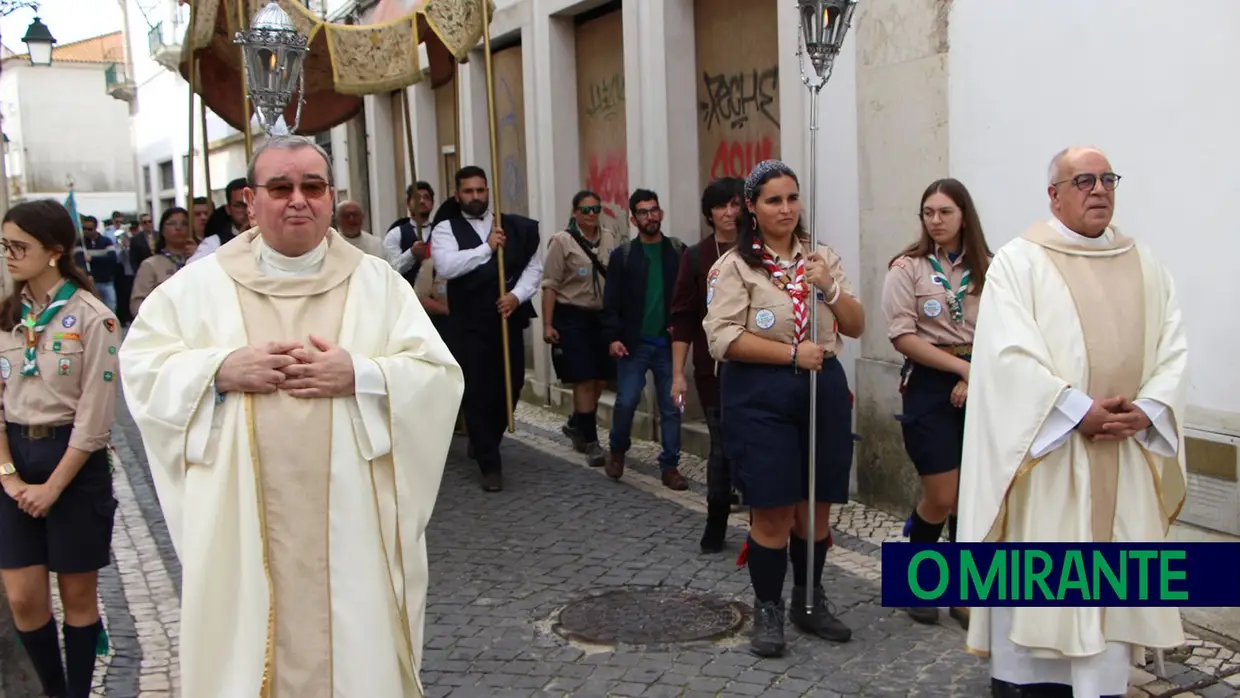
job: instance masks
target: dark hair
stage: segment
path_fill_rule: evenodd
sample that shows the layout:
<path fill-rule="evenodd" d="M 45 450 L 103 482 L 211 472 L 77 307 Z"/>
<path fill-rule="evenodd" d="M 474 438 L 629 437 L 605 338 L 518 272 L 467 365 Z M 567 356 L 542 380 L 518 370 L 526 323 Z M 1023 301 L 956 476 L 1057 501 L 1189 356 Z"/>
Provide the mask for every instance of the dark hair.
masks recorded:
<path fill-rule="evenodd" d="M 574 213 L 576 212 L 582 201 L 583 201 L 587 198 L 593 198 L 599 201 L 601 205 L 602 199 L 598 194 L 591 190 L 586 189 L 580 191 L 573 196 L 571 205 Z M 575 220 L 570 214 L 570 227 Z"/>
<path fill-rule="evenodd" d="M 201 204 L 211 204 L 207 197 L 203 196 L 199 196 L 193 198 L 192 202 L 194 205 Z"/>
<path fill-rule="evenodd" d="M 77 228 L 65 207 L 55 200 L 45 199 L 21 203 L 9 209 L 3 218 L 3 223 L 11 222 L 38 241 L 45 248 L 51 250 L 59 249 L 61 253 L 56 265 L 61 275 L 85 291 L 97 295 L 96 287 L 89 275 L 75 263 L 73 251 L 78 240 Z M 25 283 L 16 283 L 11 294 L 0 303 L 0 330 L 9 332 L 21 322 L 22 303 L 20 293 Z"/>
<path fill-rule="evenodd" d="M 632 215 L 636 216 L 636 206 L 640 203 L 653 200 L 656 204 L 659 203 L 658 195 L 653 191 L 646 189 L 637 189 L 631 195 L 629 199 L 629 208 Z"/>
<path fill-rule="evenodd" d="M 462 210 L 458 201 L 454 196 L 450 196 L 443 201 L 436 211 L 432 219 L 431 224 L 432 228 L 444 220 L 448 220 L 462 215 Z"/>
<path fill-rule="evenodd" d="M 744 192 L 744 181 L 738 178 L 726 177 L 711 182 L 704 190 L 701 201 L 702 213 L 709 227 L 714 228 L 712 210 L 719 207 L 725 206 L 733 200 L 743 200 Z"/>
<path fill-rule="evenodd" d="M 969 294 L 981 294 L 992 254 L 986 240 L 976 207 L 966 187 L 957 179 L 945 178 L 932 182 L 923 193 L 918 211 L 921 232 L 918 240 L 902 250 L 889 261 L 889 268 L 900 257 L 926 257 L 933 253 L 935 245 L 926 228 L 921 211 L 930 196 L 940 193 L 952 200 L 961 210 L 962 220 L 960 232 L 964 253 L 965 262 L 970 271 Z"/>
<path fill-rule="evenodd" d="M 454 180 L 456 190 L 459 191 L 463 180 L 478 177 L 482 178 L 484 182 L 488 182 L 486 173 L 481 167 L 475 166 L 465 166 L 456 172 Z"/>
<path fill-rule="evenodd" d="M 228 183 L 225 189 L 225 193 L 226 203 L 231 203 L 234 192 L 245 189 L 248 185 L 247 178 L 237 178 Z"/>
<path fill-rule="evenodd" d="M 221 206 L 214 209 L 204 226 L 203 235 L 204 239 L 212 235 L 216 235 L 222 244 L 232 239 L 233 222 L 230 216 L 228 207 Z"/>
<path fill-rule="evenodd" d="M 434 189 L 428 182 L 419 180 L 413 185 L 408 186 L 406 190 L 406 201 L 412 198 L 415 190 L 428 192 L 433 199 L 435 195 Z"/>
<path fill-rule="evenodd" d="M 80 221 L 83 223 L 89 222 L 94 223 L 98 226 L 98 222 L 97 218 L 91 215 L 80 216 Z"/>
<path fill-rule="evenodd" d="M 172 207 L 163 211 L 157 229 L 157 239 L 154 253 L 162 253 L 166 248 L 165 238 L 163 232 L 164 227 L 170 217 L 177 214 L 181 214 L 186 216 L 188 222 L 190 218 L 188 211 L 180 207 Z"/>
<path fill-rule="evenodd" d="M 738 234 L 735 249 L 743 261 L 751 267 L 765 271 L 762 252 L 753 250 L 754 241 L 762 242 L 763 238 L 753 213 L 745 210 L 738 218 Z M 752 194 L 748 202 L 753 205 L 760 198 L 762 190 L 769 181 L 782 177 L 790 177 L 799 186 L 799 178 L 789 169 L 782 167 L 778 169 L 770 169 L 753 182 Z M 810 236 L 805 232 L 803 219 L 799 218 L 793 233 L 804 245 L 810 243 Z"/>

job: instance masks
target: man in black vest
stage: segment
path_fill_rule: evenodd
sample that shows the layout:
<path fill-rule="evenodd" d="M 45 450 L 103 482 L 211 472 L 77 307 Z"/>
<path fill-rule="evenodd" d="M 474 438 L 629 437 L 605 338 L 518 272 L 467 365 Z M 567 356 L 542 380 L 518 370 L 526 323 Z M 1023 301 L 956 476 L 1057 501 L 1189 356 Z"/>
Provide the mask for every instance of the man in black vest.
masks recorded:
<path fill-rule="evenodd" d="M 419 181 L 414 185 L 410 185 L 406 191 L 406 207 L 411 216 L 401 218 L 390 225 L 388 231 L 383 237 L 383 245 L 393 266 L 411 285 L 415 283 L 423 261 L 430 255 L 425 241 L 429 239 L 430 227 L 429 223 L 431 214 L 434 209 L 434 191 L 430 184 L 424 181 Z"/>
<path fill-rule="evenodd" d="M 515 214 L 501 213 L 502 229 L 498 228 L 490 208 L 487 175 L 480 167 L 466 166 L 455 174 L 456 197 L 462 213 L 436 224 L 431 233 L 431 254 L 436 273 L 449 281 L 447 291 L 451 306 L 448 325 L 465 378 L 464 413 L 472 455 L 481 468 L 483 490 L 496 493 L 502 489 L 502 472 L 499 448 L 509 417 L 506 406 L 501 322 L 508 322 L 513 401 L 518 400 L 524 381 L 524 331 L 536 314 L 531 302 L 540 282 L 543 267 L 539 258 L 539 222 Z M 506 279 L 499 278 L 496 250 L 504 255 Z"/>

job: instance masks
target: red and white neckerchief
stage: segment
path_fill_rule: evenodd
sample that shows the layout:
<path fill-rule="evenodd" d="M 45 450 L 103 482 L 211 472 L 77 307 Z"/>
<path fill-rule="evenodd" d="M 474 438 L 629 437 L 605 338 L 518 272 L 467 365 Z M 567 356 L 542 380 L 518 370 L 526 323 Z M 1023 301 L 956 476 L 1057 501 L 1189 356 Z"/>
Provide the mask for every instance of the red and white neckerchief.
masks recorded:
<path fill-rule="evenodd" d="M 756 239 L 753 244 L 754 251 L 762 255 L 763 264 L 770 273 L 774 284 L 788 294 L 792 300 L 795 323 L 795 339 L 798 343 L 806 340 L 808 336 L 809 322 L 808 305 L 806 301 L 808 294 L 808 285 L 805 279 L 805 258 L 800 256 L 793 268 L 786 269 L 776 262 L 772 254 Z"/>

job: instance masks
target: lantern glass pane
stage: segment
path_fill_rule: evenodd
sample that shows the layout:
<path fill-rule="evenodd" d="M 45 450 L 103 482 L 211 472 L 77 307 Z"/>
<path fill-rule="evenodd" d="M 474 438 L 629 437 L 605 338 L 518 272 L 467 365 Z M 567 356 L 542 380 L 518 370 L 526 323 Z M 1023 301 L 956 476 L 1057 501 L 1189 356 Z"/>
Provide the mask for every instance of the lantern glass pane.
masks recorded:
<path fill-rule="evenodd" d="M 53 47 L 51 43 L 39 41 L 37 42 L 29 42 L 27 45 L 29 53 L 31 65 L 40 66 L 50 66 L 52 61 L 51 58 Z"/>

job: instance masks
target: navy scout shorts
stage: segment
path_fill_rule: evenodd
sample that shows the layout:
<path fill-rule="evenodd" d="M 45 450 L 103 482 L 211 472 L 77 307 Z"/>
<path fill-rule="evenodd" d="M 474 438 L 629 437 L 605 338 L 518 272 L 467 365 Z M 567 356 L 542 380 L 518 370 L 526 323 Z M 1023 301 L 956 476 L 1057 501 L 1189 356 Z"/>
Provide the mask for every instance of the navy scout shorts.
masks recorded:
<path fill-rule="evenodd" d="M 591 310 L 557 302 L 551 322 L 561 338 L 558 344 L 552 346 L 552 362 L 558 379 L 563 383 L 573 383 L 593 380 L 610 381 L 616 378 L 616 361 L 610 356 L 602 325 L 602 311 Z"/>
<path fill-rule="evenodd" d="M 947 473 L 960 467 L 962 455 L 965 409 L 953 406 L 950 401 L 951 392 L 960 379 L 958 375 L 931 368 L 908 361 L 904 366 L 903 413 L 896 418 L 901 422 L 906 451 L 920 476 L 926 476 Z"/>

